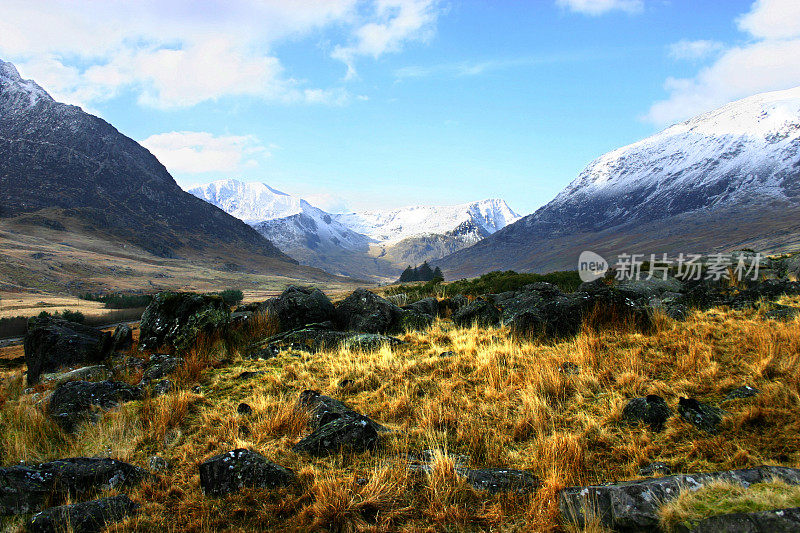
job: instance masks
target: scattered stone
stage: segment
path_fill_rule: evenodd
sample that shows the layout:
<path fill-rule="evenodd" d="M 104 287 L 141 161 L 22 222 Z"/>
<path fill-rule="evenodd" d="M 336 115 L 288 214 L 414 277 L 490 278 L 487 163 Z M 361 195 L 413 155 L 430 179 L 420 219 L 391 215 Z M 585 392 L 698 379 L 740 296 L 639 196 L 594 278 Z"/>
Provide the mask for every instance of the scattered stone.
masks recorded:
<path fill-rule="evenodd" d="M 510 492 L 526 493 L 533 492 L 539 487 L 540 483 L 539 479 L 535 476 L 527 472 L 520 470 L 500 468 L 470 469 L 456 468 L 456 472 L 466 477 L 468 483 L 478 490 L 488 491 L 489 493 Z"/>
<path fill-rule="evenodd" d="M 489 327 L 499 325 L 501 317 L 501 312 L 495 305 L 488 301 L 483 299 L 478 299 L 461 308 L 453 314 L 452 319 L 455 324 L 461 327 L 471 327 L 474 323 L 482 327 Z"/>
<path fill-rule="evenodd" d="M 95 421 L 100 417 L 94 408 L 105 410 L 111 409 L 124 402 L 142 399 L 142 390 L 138 387 L 132 387 L 123 382 L 113 381 L 92 382 L 80 381 L 73 381 L 58 386 L 50 397 L 47 412 L 66 432 L 73 432 L 79 423 L 85 420 Z"/>
<path fill-rule="evenodd" d="M 111 353 L 111 334 L 91 327 L 57 318 L 46 317 L 30 319 L 24 341 L 25 361 L 28 369 L 27 380 L 29 386 L 37 383 L 42 373 L 55 371 L 66 366 L 81 365 L 99 363 Z"/>
<path fill-rule="evenodd" d="M 367 420 L 370 425 L 378 432 L 390 432 L 390 429 L 353 410 L 342 402 L 326 395 L 322 395 L 319 391 L 313 390 L 306 390 L 300 394 L 296 408 L 305 411 L 309 414 L 309 426 L 314 430 L 318 429 L 332 421 L 342 418 L 362 418 Z"/>
<path fill-rule="evenodd" d="M 335 307 L 335 322 L 339 329 L 344 330 L 368 333 L 391 333 L 399 330 L 399 323 L 402 313 L 401 309 L 396 305 L 364 288 L 359 288 Z"/>
<path fill-rule="evenodd" d="M 165 379 L 158 382 L 153 386 L 152 390 L 153 396 L 162 396 L 167 394 L 171 391 L 175 389 L 175 387 L 172 381 L 167 379 Z"/>
<path fill-rule="evenodd" d="M 55 507 L 42 511 L 33 516 L 27 526 L 27 531 L 34 533 L 55 533 L 64 530 L 65 525 L 68 525 L 69 531 L 76 533 L 99 533 L 104 530 L 107 525 L 120 521 L 136 512 L 139 506 L 126 495 L 120 495 L 91 501 Z"/>
<path fill-rule="evenodd" d="M 446 351 L 441 353 L 440 352 L 439 357 L 445 358 L 443 357 L 453 357 L 457 355 L 455 352 L 451 351 Z"/>
<path fill-rule="evenodd" d="M 240 403 L 237 408 L 237 413 L 241 415 L 249 416 L 253 413 L 253 409 L 252 408 L 249 404 L 245 403 Z"/>
<path fill-rule="evenodd" d="M 633 424 L 641 422 L 649 426 L 651 430 L 658 432 L 662 430 L 665 423 L 673 414 L 662 397 L 655 395 L 649 395 L 645 397 L 635 398 L 627 403 L 623 410 L 622 419 L 627 422 Z"/>
<path fill-rule="evenodd" d="M 280 331 L 286 331 L 294 329 L 310 324 L 334 320 L 335 309 L 329 298 L 318 289 L 290 286 L 280 296 L 265 303 L 268 312 L 278 320 Z"/>
<path fill-rule="evenodd" d="M 662 476 L 670 475 L 672 473 L 669 465 L 663 462 L 657 461 L 642 467 L 639 471 L 639 475 L 645 477 L 652 477 L 657 475 Z"/>
<path fill-rule="evenodd" d="M 167 291 L 156 295 L 143 313 L 140 326 L 140 349 L 154 350 L 162 346 L 169 346 L 179 349 L 185 349 L 193 345 L 199 332 L 209 332 L 227 328 L 230 317 L 230 310 L 221 297 L 191 293 L 178 293 Z"/>
<path fill-rule="evenodd" d="M 115 329 L 112 335 L 112 351 L 120 351 L 132 348 L 133 344 L 133 333 L 131 327 L 126 324 L 120 324 Z"/>
<path fill-rule="evenodd" d="M 559 507 L 564 519 L 580 528 L 586 527 L 588 517 L 597 517 L 602 525 L 615 531 L 638 532 L 657 531 L 659 522 L 658 512 L 661 505 L 676 497 L 683 490 L 695 490 L 712 481 L 723 481 L 748 487 L 755 483 L 769 482 L 776 478 L 792 485 L 800 485 L 800 469 L 771 466 L 763 466 L 757 468 L 709 473 L 682 474 L 650 479 L 609 484 L 566 488 L 561 491 L 559 499 Z"/>
<path fill-rule="evenodd" d="M 98 381 L 107 379 L 109 375 L 109 368 L 104 365 L 93 365 L 62 373 L 50 373 L 41 375 L 41 380 L 45 382 L 53 382 L 58 385 L 71 381 Z"/>
<path fill-rule="evenodd" d="M 251 379 L 260 375 L 266 374 L 266 371 L 243 371 L 243 372 L 239 374 L 236 378 L 236 379 L 243 380 Z"/>
<path fill-rule="evenodd" d="M 760 390 L 750 386 L 740 386 L 730 391 L 725 397 L 724 401 L 747 398 L 752 397 L 760 393 Z"/>
<path fill-rule="evenodd" d="M 200 394 L 202 391 L 202 387 L 199 385 L 197 385 L 191 388 L 192 392 L 196 394 Z"/>
<path fill-rule="evenodd" d="M 697 401 L 699 400 L 688 398 L 680 398 L 679 401 L 678 411 L 681 417 L 698 428 L 712 434 L 717 432 L 717 427 L 726 413 L 722 409 Z"/>
<path fill-rule="evenodd" d="M 735 513 L 713 516 L 700 521 L 695 524 L 681 524 L 675 529 L 676 533 L 717 533 L 721 532 L 730 533 L 795 533 L 800 530 L 800 508 L 781 509 L 748 513 Z"/>
<path fill-rule="evenodd" d="M 166 471 L 169 469 L 169 465 L 167 461 L 163 458 L 159 456 L 155 455 L 150 457 L 148 464 L 150 470 L 157 473 L 161 473 Z"/>
<path fill-rule="evenodd" d="M 561 364 L 559 368 L 559 372 L 566 375 L 576 375 L 580 373 L 580 366 L 573 362 L 568 361 Z"/>
<path fill-rule="evenodd" d="M 359 453 L 376 448 L 378 443 L 378 434 L 369 418 L 363 416 L 338 418 L 327 423 L 319 428 L 296 444 L 292 449 L 297 453 L 304 453 L 319 457 L 327 456 L 345 449 L 354 452 Z"/>
<path fill-rule="evenodd" d="M 52 497 L 61 498 L 68 496 L 77 497 L 108 489 L 117 489 L 135 484 L 143 480 L 148 475 L 143 469 L 120 461 L 104 458 L 70 458 L 39 464 L 0 467 L 0 516 L 31 513 L 40 510 Z"/>
<path fill-rule="evenodd" d="M 152 354 L 147 364 L 147 368 L 143 374 L 141 384 L 146 384 L 152 381 L 160 379 L 169 374 L 177 370 L 184 362 L 184 358 L 161 354 Z"/>
<path fill-rule="evenodd" d="M 355 381 L 352 379 L 343 379 L 338 383 L 338 387 L 342 389 L 347 389 L 351 388 L 355 385 Z"/>
<path fill-rule="evenodd" d="M 285 486 L 294 482 L 296 478 L 294 471 L 271 462 L 258 453 L 245 449 L 237 449 L 213 457 L 200 465 L 200 483 L 203 490 L 207 495 L 218 497 L 237 491 L 243 488 L 268 488 L 272 489 Z"/>

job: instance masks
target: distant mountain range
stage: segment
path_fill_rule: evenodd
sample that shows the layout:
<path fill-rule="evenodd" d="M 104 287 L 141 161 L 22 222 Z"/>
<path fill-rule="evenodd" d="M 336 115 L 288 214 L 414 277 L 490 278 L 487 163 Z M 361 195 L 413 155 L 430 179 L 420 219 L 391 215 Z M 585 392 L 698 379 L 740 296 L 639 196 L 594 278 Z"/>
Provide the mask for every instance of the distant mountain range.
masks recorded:
<path fill-rule="evenodd" d="M 137 248 L 158 258 L 186 258 L 218 263 L 229 269 L 240 269 L 291 276 L 323 278 L 327 274 L 301 267 L 267 239 L 242 221 L 182 190 L 164 167 L 150 152 L 103 120 L 83 111 L 78 107 L 57 102 L 34 81 L 22 79 L 13 64 L 0 61 L 0 220 L 5 224 L 17 224 L 54 229 L 67 228 L 106 242 L 113 241 L 119 250 Z"/>
<path fill-rule="evenodd" d="M 451 254 L 439 263 L 448 276 L 469 276 L 496 269 L 539 271 L 576 268 L 578 254 L 586 249 L 609 255 L 624 253 L 684 253 L 724 251 L 747 247 L 762 251 L 774 251 L 800 247 L 800 88 L 761 94 L 732 103 L 669 128 L 653 136 L 596 158 L 574 181 L 544 207 L 466 249 Z"/>
<path fill-rule="evenodd" d="M 473 244 L 520 218 L 503 200 L 493 199 L 451 206 L 416 206 L 393 210 L 340 214 L 327 213 L 303 200 L 276 190 L 265 184 L 226 179 L 191 188 L 189 192 L 253 226 L 256 230 L 276 244 L 281 250 L 305 264 L 317 265 L 332 273 L 380 279 L 395 279 L 405 266 L 419 264 L 426 260 L 433 260 Z"/>

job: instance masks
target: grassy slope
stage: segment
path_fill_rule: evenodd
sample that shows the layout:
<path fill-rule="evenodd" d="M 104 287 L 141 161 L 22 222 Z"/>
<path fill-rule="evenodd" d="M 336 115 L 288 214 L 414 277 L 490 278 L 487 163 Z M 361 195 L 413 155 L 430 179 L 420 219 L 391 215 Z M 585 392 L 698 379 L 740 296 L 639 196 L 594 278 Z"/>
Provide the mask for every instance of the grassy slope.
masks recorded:
<path fill-rule="evenodd" d="M 143 504 L 142 512 L 120 526 L 118 530 L 187 531 L 326 528 L 333 531 L 379 530 L 557 530 L 557 493 L 563 486 L 635 478 L 640 467 L 655 460 L 668 462 L 674 471 L 693 472 L 772 464 L 800 467 L 800 318 L 787 323 L 766 321 L 755 311 L 714 310 L 695 314 L 682 324 L 659 316 L 657 331 L 650 335 L 621 331 L 594 331 L 587 327 L 577 338 L 552 344 L 520 343 L 510 340 L 506 329 L 458 329 L 447 321 L 437 322 L 429 331 L 404 334 L 408 346 L 365 353 L 342 351 L 297 357 L 288 354 L 269 361 L 243 361 L 234 345 L 210 344 L 192 353 L 178 378 L 179 390 L 164 397 L 128 404 L 106 415 L 100 424 L 86 427 L 77 439 L 66 437 L 33 406 L 30 395 L 22 394 L 22 370 L 4 371 L 0 399 L 0 464 L 41 460 L 72 455 L 108 455 L 146 466 L 149 456 L 159 453 L 173 466 L 164 477 L 133 490 L 132 497 Z M 317 388 L 398 431 L 378 453 L 314 459 L 292 453 L 291 446 L 308 432 L 301 417 L 291 409 L 300 391 Z M 211 456 L 238 447 L 249 447 L 301 474 L 298 486 L 278 491 L 247 490 L 223 499 L 207 499 L 200 490 L 197 465 Z M 630 397 L 660 393 L 674 410 L 679 396 L 689 396 L 718 403 L 729 390 L 745 383 L 763 390 L 757 397 L 724 403 L 729 414 L 717 436 L 705 434 L 674 416 L 661 434 L 620 423 L 621 410 Z M 543 479 L 543 487 L 533 495 L 492 496 L 472 491 L 451 471 L 453 454 L 468 454 L 471 466 L 505 466 L 530 470 Z M 421 479 L 408 477 L 399 455 L 431 447 L 443 450 L 432 475 Z M 566 360 L 580 365 L 580 374 L 567 376 L 558 370 Z M 250 419 L 236 413 L 236 407 L 243 400 L 255 409 Z M 245 381 L 236 378 L 243 370 L 263 370 L 267 373 Z M 351 378 L 355 384 L 342 390 L 337 384 Z M 203 389 L 197 394 L 189 391 L 198 381 Z M 440 357 L 445 350 L 458 355 Z M 783 302 L 800 305 L 798 298 Z"/>

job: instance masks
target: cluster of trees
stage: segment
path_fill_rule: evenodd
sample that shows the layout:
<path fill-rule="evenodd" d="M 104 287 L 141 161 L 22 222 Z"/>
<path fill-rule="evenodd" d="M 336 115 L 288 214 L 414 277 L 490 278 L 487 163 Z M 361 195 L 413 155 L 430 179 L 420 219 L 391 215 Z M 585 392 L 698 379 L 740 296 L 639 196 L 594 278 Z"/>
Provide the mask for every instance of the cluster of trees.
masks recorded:
<path fill-rule="evenodd" d="M 121 293 L 115 294 L 98 294 L 86 293 L 78 296 L 84 300 L 101 302 L 105 304 L 105 308 L 110 309 L 119 309 L 140 308 L 147 307 L 152 300 L 152 295 L 142 294 L 125 294 Z"/>
<path fill-rule="evenodd" d="M 409 265 L 403 272 L 399 278 L 399 282 L 426 281 L 431 281 L 435 279 L 444 280 L 442 272 L 438 266 L 432 269 L 426 260 L 422 265 L 413 268 Z"/>

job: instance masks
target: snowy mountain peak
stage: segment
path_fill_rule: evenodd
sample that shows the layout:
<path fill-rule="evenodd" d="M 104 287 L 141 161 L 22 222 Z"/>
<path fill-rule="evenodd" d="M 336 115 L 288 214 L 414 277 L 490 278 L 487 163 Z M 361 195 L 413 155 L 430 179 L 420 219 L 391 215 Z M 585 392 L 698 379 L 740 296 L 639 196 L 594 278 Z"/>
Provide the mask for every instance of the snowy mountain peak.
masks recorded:
<path fill-rule="evenodd" d="M 52 97 L 41 87 L 32 80 L 26 80 L 22 79 L 16 67 L 11 63 L 0 60 L 0 92 L 5 93 L 12 98 L 16 104 L 23 103 L 28 106 L 33 106 L 41 99 L 53 102 Z"/>
<path fill-rule="evenodd" d="M 253 182 L 243 182 L 233 179 L 224 179 L 189 189 L 188 192 L 222 209 L 232 215 L 250 224 L 291 216 L 302 212 L 309 205 L 304 201 L 272 188 L 263 183 Z"/>

